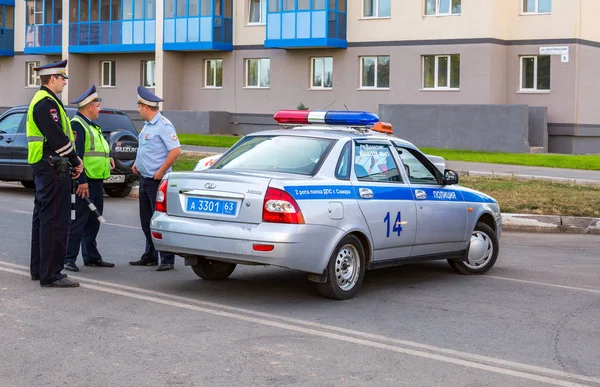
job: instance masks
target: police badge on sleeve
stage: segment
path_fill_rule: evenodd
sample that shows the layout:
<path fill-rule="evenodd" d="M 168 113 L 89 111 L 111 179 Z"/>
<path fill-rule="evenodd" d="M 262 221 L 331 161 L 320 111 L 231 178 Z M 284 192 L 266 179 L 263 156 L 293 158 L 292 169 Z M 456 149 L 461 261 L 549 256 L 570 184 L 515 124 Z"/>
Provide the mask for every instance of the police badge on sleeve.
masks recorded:
<path fill-rule="evenodd" d="M 53 121 L 58 122 L 59 122 L 59 115 L 56 109 L 51 109 L 50 112 L 51 118 L 52 116 Z"/>

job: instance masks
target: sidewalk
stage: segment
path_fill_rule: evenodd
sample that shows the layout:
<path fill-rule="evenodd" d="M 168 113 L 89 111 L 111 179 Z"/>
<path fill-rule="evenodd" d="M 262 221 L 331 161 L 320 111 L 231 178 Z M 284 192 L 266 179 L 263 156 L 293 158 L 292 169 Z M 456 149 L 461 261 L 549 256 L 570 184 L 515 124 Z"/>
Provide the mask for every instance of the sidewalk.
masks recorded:
<path fill-rule="evenodd" d="M 482 176 L 487 175 L 512 176 L 525 179 L 544 179 L 554 181 L 584 184 L 600 185 L 600 171 L 593 171 L 553 168 L 468 162 L 452 161 L 446 161 L 446 167 L 455 170 L 461 175 Z M 539 232 L 562 232 L 600 235 L 600 218 L 588 218 L 523 214 L 503 214 L 503 230 L 508 231 Z M 196 155 L 200 158 L 210 155 L 223 153 L 229 148 L 220 148 L 182 145 L 183 154 Z M 129 196 L 137 198 L 137 186 Z"/>

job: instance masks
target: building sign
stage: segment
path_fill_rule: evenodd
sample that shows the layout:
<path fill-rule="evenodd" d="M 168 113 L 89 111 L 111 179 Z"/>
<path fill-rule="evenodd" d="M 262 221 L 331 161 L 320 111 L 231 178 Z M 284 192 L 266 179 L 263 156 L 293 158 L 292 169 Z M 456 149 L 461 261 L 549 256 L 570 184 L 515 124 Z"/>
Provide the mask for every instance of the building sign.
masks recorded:
<path fill-rule="evenodd" d="M 569 61 L 569 47 L 567 46 L 556 46 L 552 47 L 540 47 L 539 50 L 539 54 L 542 55 L 560 55 L 561 57 L 561 62 L 565 63 Z"/>

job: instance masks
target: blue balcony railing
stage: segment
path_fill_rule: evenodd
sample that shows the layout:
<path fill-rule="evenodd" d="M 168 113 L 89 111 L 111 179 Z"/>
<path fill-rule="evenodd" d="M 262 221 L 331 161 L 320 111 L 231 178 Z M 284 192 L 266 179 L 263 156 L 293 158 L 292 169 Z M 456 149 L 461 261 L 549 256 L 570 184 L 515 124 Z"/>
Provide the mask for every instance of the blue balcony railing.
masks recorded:
<path fill-rule="evenodd" d="M 25 41 L 24 54 L 60 54 L 62 49 L 62 24 L 41 24 L 39 25 L 27 25 L 25 28 Z"/>
<path fill-rule="evenodd" d="M 74 53 L 101 53 L 124 52 L 151 52 L 155 50 L 156 23 L 155 20 L 119 20 L 115 21 L 101 21 L 73 23 L 69 23 L 69 52 Z"/>
<path fill-rule="evenodd" d="M 164 37 L 163 50 L 220 50 L 231 51 L 233 48 L 233 23 L 231 18 L 219 16 L 206 16 L 204 17 L 187 17 L 165 18 L 164 25 Z"/>
<path fill-rule="evenodd" d="M 0 28 L 0 56 L 14 56 L 14 30 L 6 28 Z"/>
<path fill-rule="evenodd" d="M 346 0 L 268 0 L 268 6 L 266 27 L 267 35 L 264 44 L 266 48 L 313 48 L 318 47 L 347 48 L 346 32 L 347 26 Z"/>

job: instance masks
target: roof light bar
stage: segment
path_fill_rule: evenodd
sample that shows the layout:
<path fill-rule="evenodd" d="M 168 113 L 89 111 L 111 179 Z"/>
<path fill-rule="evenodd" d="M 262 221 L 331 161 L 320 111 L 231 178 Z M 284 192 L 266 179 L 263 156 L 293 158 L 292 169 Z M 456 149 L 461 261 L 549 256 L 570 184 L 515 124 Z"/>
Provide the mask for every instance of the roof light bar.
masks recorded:
<path fill-rule="evenodd" d="M 307 124 L 318 123 L 330 125 L 351 126 L 371 126 L 380 121 L 376 114 L 362 111 L 320 111 L 298 110 L 280 110 L 274 114 L 274 120 L 281 124 Z"/>

